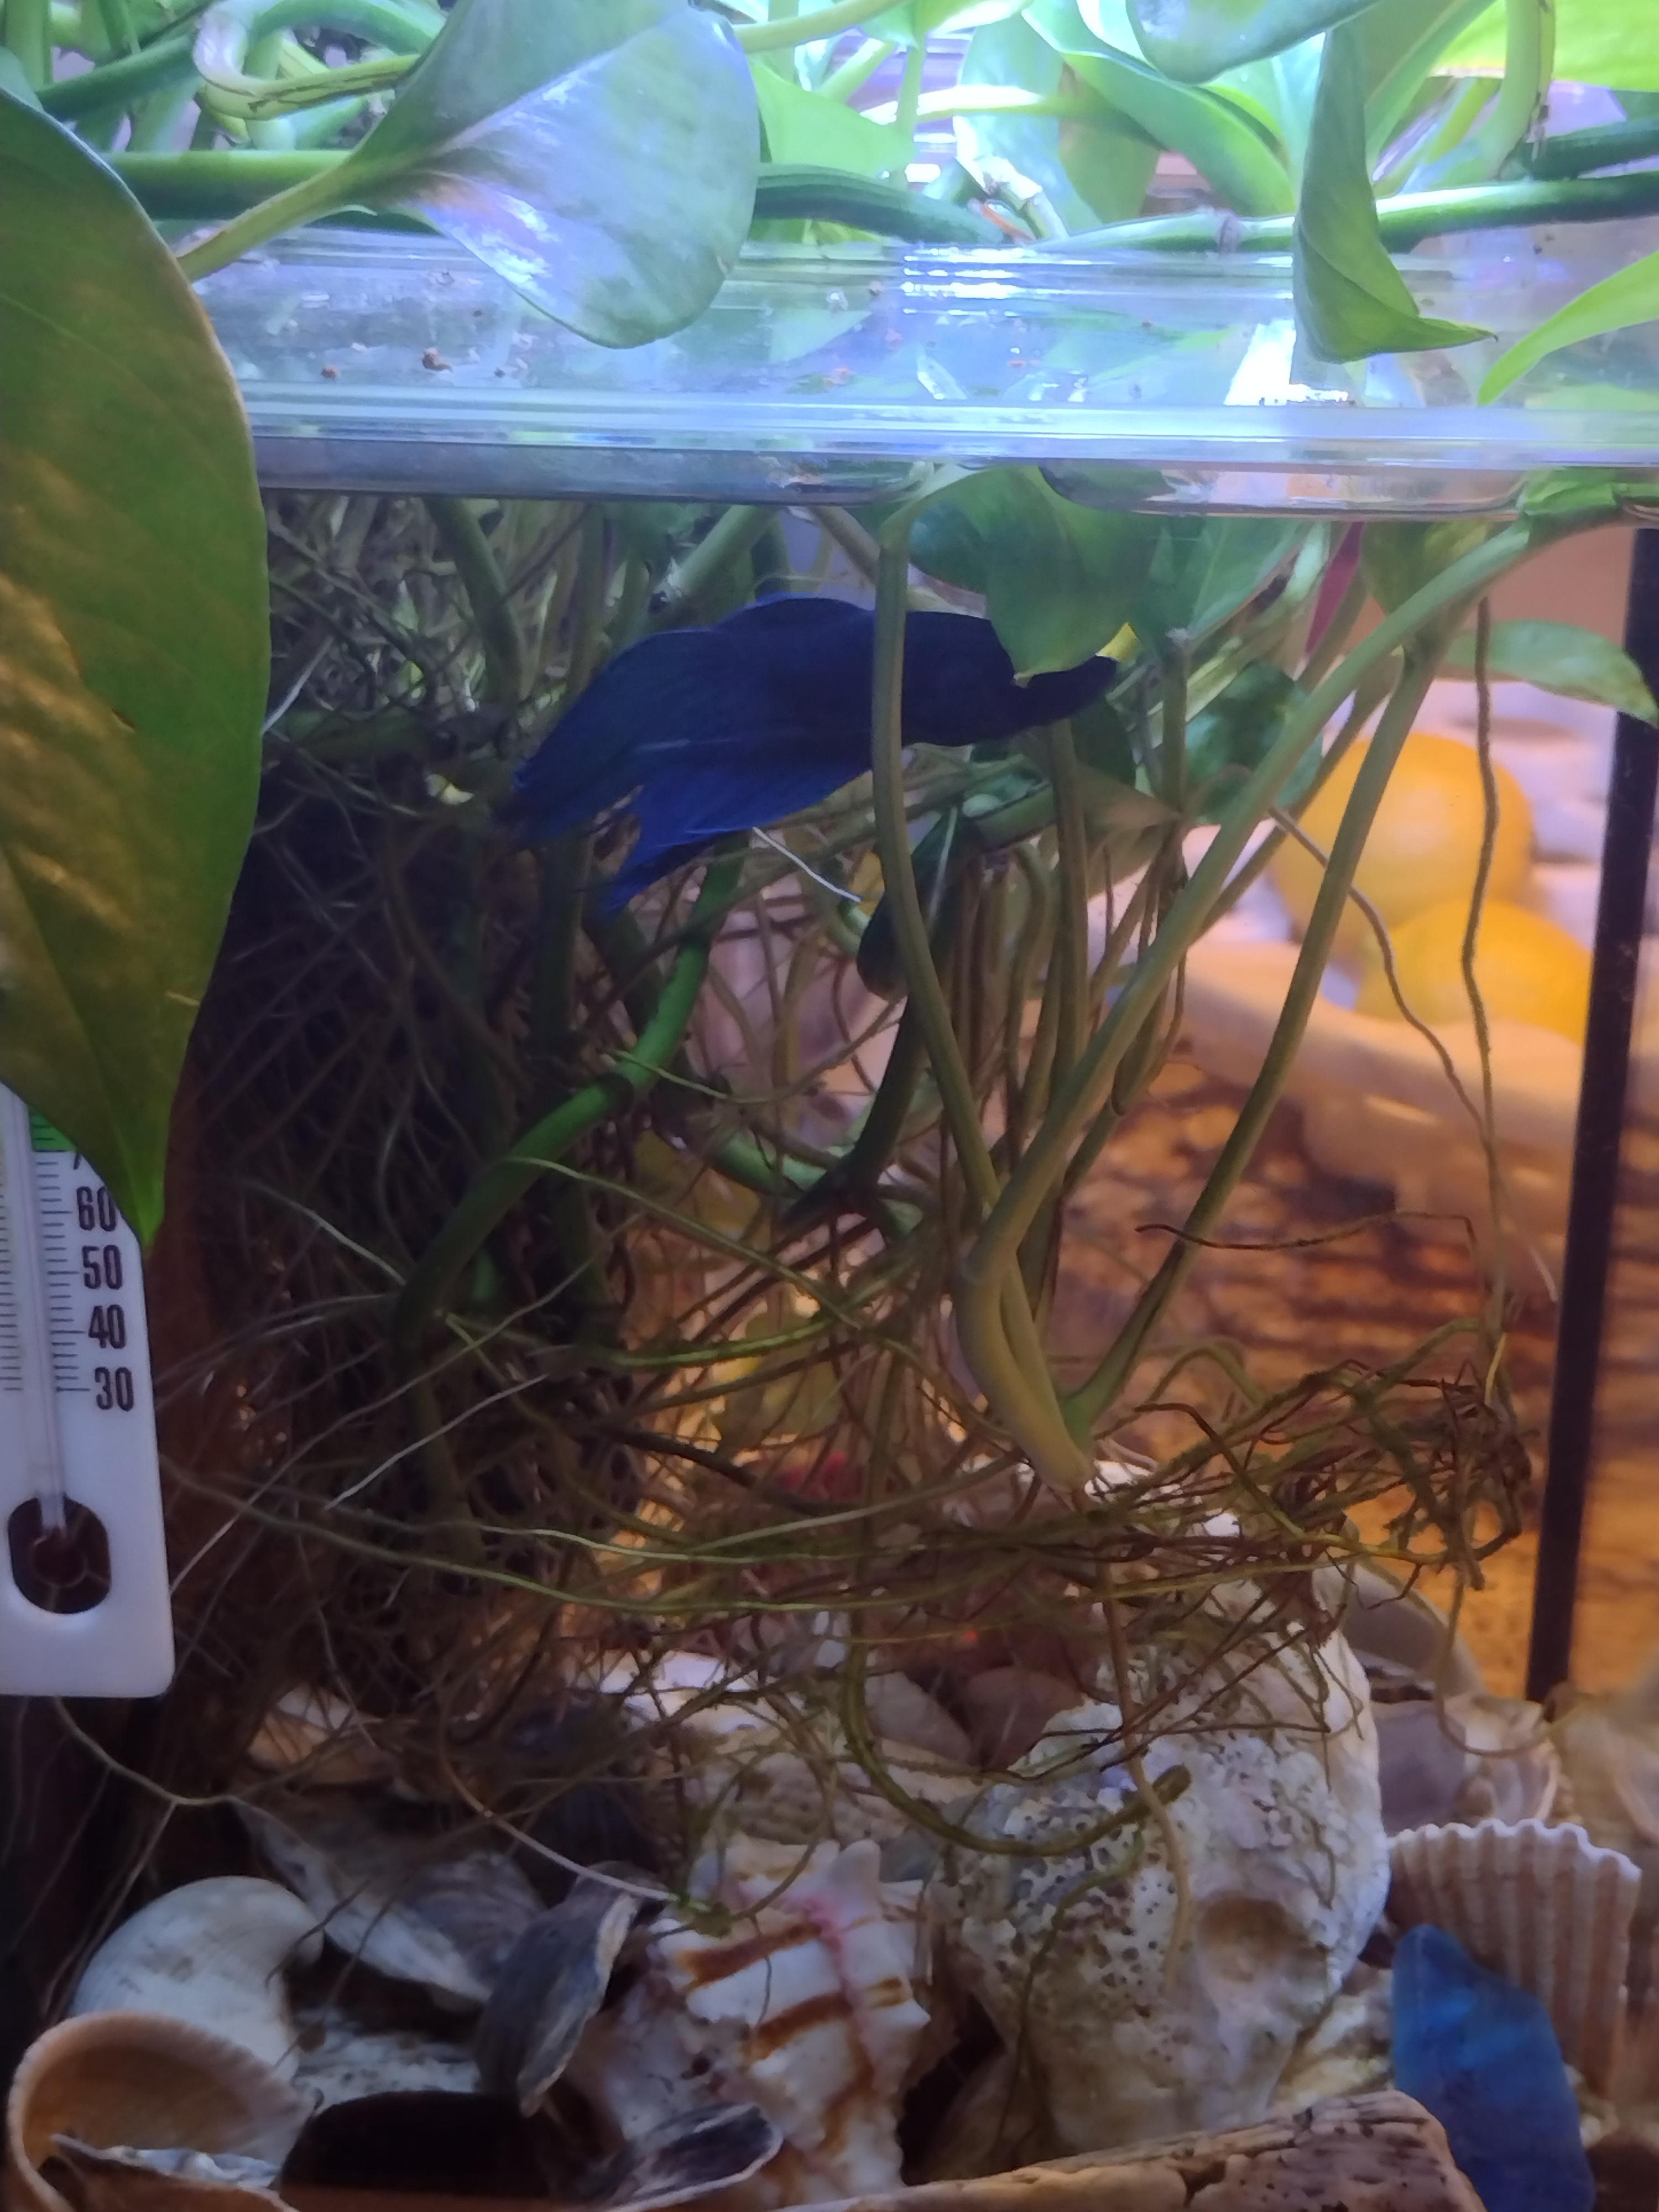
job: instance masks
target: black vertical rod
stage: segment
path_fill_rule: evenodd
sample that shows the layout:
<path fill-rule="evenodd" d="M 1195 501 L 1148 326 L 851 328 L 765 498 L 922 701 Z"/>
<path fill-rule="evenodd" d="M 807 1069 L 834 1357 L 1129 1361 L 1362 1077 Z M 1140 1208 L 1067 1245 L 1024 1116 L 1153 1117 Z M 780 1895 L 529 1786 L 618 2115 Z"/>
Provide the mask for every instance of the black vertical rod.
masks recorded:
<path fill-rule="evenodd" d="M 1648 724 L 1621 714 L 1616 726 L 1596 918 L 1587 1030 L 1573 1154 L 1527 1674 L 1527 1696 L 1540 1701 L 1570 1675 L 1579 1561 L 1592 1461 L 1595 1409 L 1618 1200 L 1619 1171 L 1659 770 L 1659 738 Z M 1626 625 L 1626 645 L 1651 687 L 1659 690 L 1659 529 L 1644 529 L 1636 536 Z"/>

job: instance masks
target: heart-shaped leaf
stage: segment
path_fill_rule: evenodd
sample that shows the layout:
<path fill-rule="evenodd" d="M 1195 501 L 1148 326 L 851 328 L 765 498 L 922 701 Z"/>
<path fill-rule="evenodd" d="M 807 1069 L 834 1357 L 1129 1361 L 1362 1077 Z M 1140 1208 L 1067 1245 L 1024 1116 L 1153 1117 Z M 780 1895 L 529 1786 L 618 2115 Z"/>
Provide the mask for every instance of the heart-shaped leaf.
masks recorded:
<path fill-rule="evenodd" d="M 1454 39 L 1482 9 L 1485 0 L 1389 0 L 1389 5 L 1370 7 L 1356 21 L 1353 33 L 1360 52 L 1370 152 L 1374 155 L 1382 150 L 1401 125 L 1430 71 Z"/>
<path fill-rule="evenodd" d="M 1270 57 L 1353 17 L 1374 4 L 1374 0 L 1129 0 L 1130 11 L 1140 46 L 1148 59 L 1171 77 L 1189 83 L 1205 82 L 1231 68 Z"/>
<path fill-rule="evenodd" d="M 1158 146 L 1119 110 L 1088 94 L 1055 49 L 1021 16 L 981 29 L 969 41 L 958 77 L 961 86 L 1008 86 L 1049 99 L 1069 94 L 1076 97 L 1084 112 L 1066 118 L 1009 112 L 975 112 L 957 118 L 957 138 L 971 164 L 989 159 L 1004 161 L 1039 186 L 1069 232 L 1139 215 L 1157 161 Z"/>
<path fill-rule="evenodd" d="M 1298 181 L 1304 168 L 1322 50 L 1322 41 L 1316 39 L 1304 42 L 1267 59 L 1241 64 L 1214 81 L 1212 90 L 1256 118 L 1263 129 L 1282 147 L 1291 176 Z"/>
<path fill-rule="evenodd" d="M 1488 665 L 1492 677 L 1527 682 L 1559 696 L 1603 705 L 1650 724 L 1659 722 L 1659 708 L 1635 661 L 1613 641 L 1577 625 L 1541 620 L 1496 623 L 1491 629 Z M 1467 634 L 1455 640 L 1446 656 L 1445 666 L 1460 672 L 1474 671 L 1476 658 L 1474 636 Z"/>
<path fill-rule="evenodd" d="M 1081 84 L 1120 111 L 1159 145 L 1180 153 L 1199 170 L 1228 206 L 1244 215 L 1290 213 L 1293 197 L 1288 170 L 1263 136 L 1235 106 L 1208 91 L 1175 82 L 1140 58 L 1124 0 L 1090 0 L 1084 9 L 1074 0 L 1032 0 L 1026 18 L 1065 58 Z"/>
<path fill-rule="evenodd" d="M 1659 319 L 1659 254 L 1652 252 L 1589 288 L 1500 356 L 1485 376 L 1479 396 L 1483 403 L 1495 399 L 1547 356 L 1561 349 L 1632 325 Z"/>
<path fill-rule="evenodd" d="M 55 1122 L 96 1165 L 142 1237 L 160 1222 L 168 1112 L 195 1012 L 214 958 L 252 819 L 269 664 L 264 525 L 248 435 L 233 379 L 198 302 L 161 240 L 121 184 L 63 128 L 0 94 L 0 1077 Z"/>
<path fill-rule="evenodd" d="M 757 70 L 755 86 L 770 162 L 845 170 L 856 174 L 877 177 L 902 173 L 910 152 L 910 138 L 895 125 L 878 124 L 839 100 L 805 89 L 772 70 Z"/>
<path fill-rule="evenodd" d="M 1305 696 L 1297 681 L 1273 661 L 1250 663 L 1188 726 L 1187 732 L 1187 772 L 1197 796 L 1198 818 L 1219 822 L 1238 787 L 1267 754 L 1291 711 Z M 1279 804 L 1292 806 L 1302 796 L 1318 767 L 1318 754 L 1311 750 L 1281 791 Z"/>
<path fill-rule="evenodd" d="M 1155 519 L 1084 508 L 1058 497 L 1034 469 L 1000 468 L 975 475 L 920 512 L 912 537 L 912 558 L 926 571 L 986 594 L 987 612 L 1021 677 L 1078 665 L 1109 642 L 1127 620 L 1133 571 L 1145 559 Z"/>
<path fill-rule="evenodd" d="M 1558 79 L 1633 91 L 1659 91 L 1659 39 L 1653 36 L 1653 20 L 1643 0 L 1561 0 L 1558 9 L 1554 69 Z M 1504 0 L 1494 0 L 1443 55 L 1443 67 L 1463 75 L 1502 75 L 1508 41 Z M 1386 0 L 1387 8 L 1397 5 L 1397 0 Z"/>
<path fill-rule="evenodd" d="M 1293 288 L 1298 325 L 1306 343 L 1322 360 L 1345 362 L 1381 353 L 1413 351 L 1468 343 L 1491 334 L 1473 326 L 1423 316 L 1383 245 L 1366 161 L 1363 57 L 1351 26 L 1327 35 L 1296 220 L 1293 251 Z"/>
<path fill-rule="evenodd" d="M 1453 516 L 1431 523 L 1375 520 L 1366 526 L 1361 545 L 1361 568 L 1369 592 L 1386 611 L 1392 611 L 1490 535 L 1493 526 L 1477 520 Z"/>
<path fill-rule="evenodd" d="M 755 89 L 748 64 L 725 24 L 684 0 L 458 0 L 445 27 L 409 76 L 386 114 L 331 174 L 305 216 L 360 205 L 415 215 L 464 244 L 540 308 L 596 343 L 623 348 L 678 330 L 704 310 L 738 256 L 752 211 L 760 146 Z"/>
<path fill-rule="evenodd" d="M 906 46 L 915 45 L 942 31 L 953 33 L 976 33 L 985 27 L 1020 15 L 1026 0 L 904 0 L 904 3 L 885 9 L 861 27 L 866 34 Z"/>
<path fill-rule="evenodd" d="M 1294 521 L 1184 515 L 1154 519 L 1156 535 L 1128 578 L 1129 621 L 1138 635 L 1149 641 L 1181 630 L 1195 642 L 1222 625 L 1256 596 L 1293 556 L 1309 526 Z"/>

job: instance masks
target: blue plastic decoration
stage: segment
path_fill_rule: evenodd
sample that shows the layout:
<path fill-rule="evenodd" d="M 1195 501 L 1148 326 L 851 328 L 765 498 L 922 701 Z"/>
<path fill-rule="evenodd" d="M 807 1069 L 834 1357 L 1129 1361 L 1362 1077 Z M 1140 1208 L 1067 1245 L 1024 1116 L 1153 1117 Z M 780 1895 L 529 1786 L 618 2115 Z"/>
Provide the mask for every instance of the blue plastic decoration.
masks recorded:
<path fill-rule="evenodd" d="M 1480 1966 L 1445 1931 L 1425 1923 L 1409 1930 L 1397 1947 L 1394 1967 L 1394 2070 L 1396 2087 L 1426 2107 L 1445 2129 L 1453 2157 L 1491 2212 L 1591 2212 L 1596 2190 L 1581 2142 L 1578 2109 L 1549 2017 L 1539 2000 Z"/>
<path fill-rule="evenodd" d="M 822 800 L 871 767 L 874 621 L 872 611 L 836 599 L 783 596 L 758 600 L 711 628 L 665 631 L 637 641 L 609 663 L 518 769 L 505 815 L 528 842 L 545 840 L 635 804 L 640 834 L 628 861 L 604 888 L 603 905 L 613 910 L 726 836 L 776 821 Z M 904 741 L 957 747 L 1000 740 L 1067 717 L 1100 696 L 1112 682 L 1115 664 L 1102 657 L 1018 684 L 1012 663 L 990 623 L 974 617 L 929 611 L 908 617 L 902 698 Z"/>

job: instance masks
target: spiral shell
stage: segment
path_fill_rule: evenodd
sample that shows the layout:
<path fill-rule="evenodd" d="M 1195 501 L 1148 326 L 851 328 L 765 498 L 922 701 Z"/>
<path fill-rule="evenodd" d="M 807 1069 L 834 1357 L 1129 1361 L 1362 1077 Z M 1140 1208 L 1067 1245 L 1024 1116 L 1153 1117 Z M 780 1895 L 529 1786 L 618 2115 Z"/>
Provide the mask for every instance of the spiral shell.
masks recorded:
<path fill-rule="evenodd" d="M 1577 2069 L 1593 2091 L 1607 2088 L 1612 2068 L 1640 1873 L 1622 1854 L 1593 1845 L 1583 1829 L 1528 1820 L 1511 1826 L 1498 1821 L 1427 1827 L 1406 1832 L 1392 1838 L 1389 1915 L 1402 1929 L 1427 1921 L 1453 1935 L 1478 1962 L 1536 1996 L 1548 2012 L 1567 2062 Z"/>
<path fill-rule="evenodd" d="M 176 2150 L 264 2159 L 278 2166 L 309 2112 L 311 2101 L 244 2047 L 188 2022 L 149 2014 L 110 2011 L 69 2020 L 43 2034 L 27 2051 L 12 2081 L 6 2112 L 8 2212 L 72 2212 L 43 2171 L 55 2157 L 60 2136 L 96 2151 L 115 2148 Z M 264 2191 L 233 2190 L 251 2208 L 270 2204 Z M 180 2197 L 192 2190 L 188 2178 L 174 2179 Z"/>
<path fill-rule="evenodd" d="M 71 2016 L 118 2011 L 162 2014 L 196 2024 L 231 2039 L 291 2078 L 297 2062 L 295 2025 L 282 1971 L 291 1958 L 311 1963 L 322 1948 L 314 1912 L 289 1890 L 265 1881 L 226 1875 L 193 1882 L 162 1894 L 121 1924 L 95 1953 L 81 1977 L 67 2009 Z"/>

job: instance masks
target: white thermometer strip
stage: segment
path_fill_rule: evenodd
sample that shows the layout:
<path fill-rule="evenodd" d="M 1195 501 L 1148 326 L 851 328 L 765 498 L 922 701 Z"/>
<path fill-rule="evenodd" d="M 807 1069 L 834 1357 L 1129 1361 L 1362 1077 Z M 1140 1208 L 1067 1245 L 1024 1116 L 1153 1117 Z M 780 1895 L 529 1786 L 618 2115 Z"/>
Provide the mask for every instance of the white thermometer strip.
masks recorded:
<path fill-rule="evenodd" d="M 0 1087 L 0 1692 L 7 1694 L 138 1697 L 160 1693 L 173 1675 L 173 1640 L 140 1250 L 100 1177 L 14 1094 Z M 109 1591 L 84 1612 L 53 1612 L 31 1601 L 14 1579 L 10 1526 L 33 1500 L 45 1531 L 61 1529 L 76 1505 L 97 1516 L 107 1544 Z"/>

